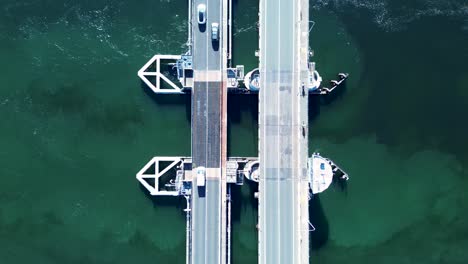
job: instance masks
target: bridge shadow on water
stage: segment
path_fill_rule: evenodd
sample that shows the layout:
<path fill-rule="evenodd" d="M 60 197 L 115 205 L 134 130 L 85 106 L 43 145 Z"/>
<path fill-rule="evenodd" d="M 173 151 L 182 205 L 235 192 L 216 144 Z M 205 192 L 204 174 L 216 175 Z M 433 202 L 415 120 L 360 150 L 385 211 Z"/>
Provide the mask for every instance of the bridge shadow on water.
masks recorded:
<path fill-rule="evenodd" d="M 253 208 L 256 210 L 258 206 L 258 200 L 254 197 L 254 193 L 258 191 L 258 184 L 247 180 L 245 180 L 243 186 L 232 185 L 231 190 L 231 197 L 232 201 L 231 212 L 231 218 L 232 222 L 240 222 L 241 218 L 242 211 L 246 208 Z M 242 194 L 242 188 L 248 188 L 247 196 Z"/>
<path fill-rule="evenodd" d="M 242 142 L 238 142 L 239 138 L 234 136 L 231 127 L 235 124 L 237 125 L 242 124 L 243 127 L 251 127 L 253 130 L 251 134 L 254 138 L 258 129 L 258 94 L 228 94 L 227 115 L 227 155 L 231 157 L 232 144 L 242 144 Z M 242 119 L 243 114 L 245 115 L 246 112 L 249 116 L 250 114 L 249 123 Z M 255 151 L 254 156 L 257 155 Z"/>
<path fill-rule="evenodd" d="M 322 96 L 322 104 L 327 105 L 328 105 L 338 100 L 342 99 L 342 98 L 347 92 L 347 80 L 344 80 L 333 92 L 327 95 Z"/>
<path fill-rule="evenodd" d="M 231 189 L 232 206 L 231 210 L 232 216 L 232 223 L 234 224 L 242 222 L 241 216 L 246 207 L 252 208 L 257 216 L 253 223 L 246 223 L 252 226 L 252 231 L 258 236 L 258 231 L 256 228 L 258 216 L 258 200 L 254 197 L 254 193 L 258 191 L 258 184 L 250 181 L 245 181 L 243 186 L 234 186 Z M 320 195 L 315 193 L 309 202 L 309 222 L 315 227 L 315 231 L 310 232 L 310 253 L 319 250 L 327 244 L 329 237 L 329 223 L 320 199 Z M 241 188 L 245 188 L 248 187 L 248 196 L 242 193 Z M 232 241 L 235 241 L 237 234 L 236 232 L 232 232 Z"/>
<path fill-rule="evenodd" d="M 231 187 L 231 196 L 232 200 L 231 213 L 231 224 L 232 222 L 231 231 L 231 263 L 239 263 L 243 260 L 251 258 L 256 258 L 256 252 L 252 251 L 247 251 L 240 246 L 238 242 L 243 240 L 239 236 L 245 236 L 247 230 L 249 236 L 255 237 L 258 242 L 258 232 L 256 227 L 258 220 L 258 200 L 254 197 L 254 193 L 258 191 L 258 184 L 244 179 L 244 185 L 240 186 L 235 185 Z M 253 212 L 254 216 L 252 220 L 251 216 L 242 218 L 243 214 L 245 216 L 245 211 L 249 212 Z M 238 252 L 242 252 L 244 255 L 239 257 Z M 238 230 L 243 229 L 242 235 Z M 245 219 L 249 219 L 249 221 Z"/>
<path fill-rule="evenodd" d="M 309 202 L 309 221 L 317 229 L 310 233 L 310 252 L 319 250 L 328 243 L 330 229 L 328 221 L 321 203 L 319 194 L 314 194 Z M 309 126 L 314 123 L 319 116 L 321 106 L 327 106 L 340 100 L 346 92 L 347 88 L 347 81 L 345 81 L 331 93 L 327 95 L 309 95 L 309 99 L 308 104 Z M 337 188 L 347 196 L 347 181 L 334 179 L 332 188 Z"/>
<path fill-rule="evenodd" d="M 258 108 L 259 110 L 258 101 L 258 94 L 228 94 L 228 103 L 227 107 L 228 117 L 228 123 L 241 123 L 242 112 L 250 112 L 250 113 L 255 124 L 258 124 Z"/>
<path fill-rule="evenodd" d="M 309 220 L 312 225 L 316 228 L 314 232 L 310 232 L 310 251 L 317 250 L 321 248 L 327 243 L 329 236 L 329 224 L 322 206 L 319 195 L 315 193 L 309 202 Z"/>
<path fill-rule="evenodd" d="M 168 207 L 178 209 L 178 212 L 185 218 L 186 213 L 183 211 L 186 207 L 186 200 L 184 197 L 180 196 L 173 197 L 167 196 L 152 196 L 146 189 L 142 184 L 138 184 L 141 191 L 145 195 L 147 199 L 151 201 L 154 209 L 155 208 Z"/>
<path fill-rule="evenodd" d="M 157 105 L 163 106 L 166 105 L 174 105 L 172 106 L 179 105 L 185 105 L 185 108 L 186 120 L 190 122 L 191 120 L 191 95 L 190 93 L 184 94 L 157 94 L 142 81 L 140 83 L 141 88 L 148 97 Z"/>
<path fill-rule="evenodd" d="M 338 101 L 343 97 L 346 92 L 347 88 L 347 81 L 345 80 L 344 82 L 331 93 L 326 95 L 315 95 L 313 94 L 309 95 L 308 102 L 308 117 L 309 123 L 313 123 L 320 114 L 320 110 L 321 106 L 327 106 L 337 102 Z"/>
<path fill-rule="evenodd" d="M 252 224 L 246 223 L 252 226 L 252 232 L 258 235 L 258 231 L 256 228 L 258 216 L 258 200 L 254 197 L 254 193 L 258 191 L 258 184 L 250 181 L 246 181 L 243 186 L 235 186 L 231 189 L 232 205 L 231 211 L 232 215 L 232 222 L 233 224 L 241 222 L 242 211 L 247 207 L 253 208 L 257 216 Z M 310 232 L 310 251 L 316 251 L 325 246 L 329 238 L 329 223 L 321 203 L 319 194 L 315 194 L 309 202 L 309 220 L 315 228 L 315 231 Z M 240 189 L 246 187 L 249 189 L 248 196 L 242 195 L 242 190 Z M 232 241 L 234 241 L 237 235 L 236 232 L 232 232 Z"/>

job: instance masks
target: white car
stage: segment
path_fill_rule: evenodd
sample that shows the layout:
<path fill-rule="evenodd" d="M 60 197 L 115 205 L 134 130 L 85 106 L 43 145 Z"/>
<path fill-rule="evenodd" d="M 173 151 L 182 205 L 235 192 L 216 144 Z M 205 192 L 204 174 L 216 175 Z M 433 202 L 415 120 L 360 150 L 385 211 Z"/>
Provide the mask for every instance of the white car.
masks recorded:
<path fill-rule="evenodd" d="M 219 24 L 217 23 L 212 23 L 211 28 L 211 37 L 213 41 L 218 41 L 219 39 Z"/>
<path fill-rule="evenodd" d="M 206 22 L 206 5 L 204 4 L 199 4 L 197 7 L 198 19 L 198 23 L 201 24 L 205 24 Z"/>
<path fill-rule="evenodd" d="M 205 186 L 205 181 L 206 171 L 205 167 L 200 166 L 195 169 L 197 180 L 196 178 L 197 184 L 197 186 L 201 187 Z"/>

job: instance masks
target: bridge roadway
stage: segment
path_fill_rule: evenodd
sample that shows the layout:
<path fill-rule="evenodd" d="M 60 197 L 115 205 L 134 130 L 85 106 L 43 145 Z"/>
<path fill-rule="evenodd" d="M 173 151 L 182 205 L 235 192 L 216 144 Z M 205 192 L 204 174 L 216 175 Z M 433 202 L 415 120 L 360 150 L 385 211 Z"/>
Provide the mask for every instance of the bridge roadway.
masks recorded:
<path fill-rule="evenodd" d="M 193 45 L 192 49 L 194 76 L 194 85 L 192 93 L 192 154 L 193 168 L 203 165 L 206 169 L 206 187 L 197 187 L 195 176 L 193 180 L 192 203 L 191 258 L 190 262 L 195 264 L 226 263 L 226 258 L 226 186 L 225 177 L 222 169 L 226 161 L 225 144 L 226 130 L 225 126 L 226 112 L 226 86 L 223 78 L 226 67 L 226 63 L 223 57 L 223 51 L 225 39 L 223 35 L 223 0 L 192 0 L 192 7 L 191 24 Z M 206 16 L 207 20 L 205 25 L 199 25 L 197 19 L 197 6 L 202 3 L 206 5 Z M 211 37 L 211 25 L 214 21 L 220 24 L 220 42 L 212 42 Z"/>
<path fill-rule="evenodd" d="M 259 155 L 260 165 L 259 194 L 259 264 L 289 263 L 309 263 L 309 257 L 308 185 L 307 181 L 308 131 L 307 95 L 302 95 L 302 83 L 306 81 L 307 71 L 308 49 L 308 0 L 260 0 L 260 73 L 262 77 L 260 81 L 259 106 Z"/>

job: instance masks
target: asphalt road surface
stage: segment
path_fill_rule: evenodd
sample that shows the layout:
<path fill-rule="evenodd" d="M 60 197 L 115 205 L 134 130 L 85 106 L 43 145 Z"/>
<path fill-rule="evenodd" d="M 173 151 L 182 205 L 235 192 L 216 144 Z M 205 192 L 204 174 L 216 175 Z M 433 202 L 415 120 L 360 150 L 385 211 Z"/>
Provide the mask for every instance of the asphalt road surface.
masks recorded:
<path fill-rule="evenodd" d="M 303 188 L 299 188 L 306 173 L 306 164 L 303 156 L 307 156 L 307 136 L 303 137 L 302 130 L 303 122 L 307 122 L 307 97 L 301 96 L 301 72 L 304 68 L 300 61 L 300 23 L 299 0 L 262 0 L 260 4 L 261 19 L 260 34 L 260 73 L 262 77 L 260 81 L 259 134 L 260 175 L 259 190 L 259 263 L 264 264 L 287 263 L 301 263 L 303 256 L 303 242 L 306 238 L 308 247 L 308 231 L 302 231 L 309 227 L 301 225 L 307 200 L 304 205 Z"/>
<path fill-rule="evenodd" d="M 192 207 L 192 263 L 196 264 L 203 263 L 221 263 L 221 215 L 222 211 L 221 186 L 221 145 L 220 141 L 221 135 L 221 68 L 222 54 L 219 47 L 223 37 L 221 22 L 222 9 L 220 0 L 194 0 L 192 8 L 193 65 L 195 82 L 192 94 L 192 146 L 193 168 L 200 166 L 207 168 L 206 187 L 196 187 L 196 177 L 193 182 Z M 205 25 L 199 25 L 197 21 L 197 5 L 205 3 L 207 21 Z M 218 22 L 220 31 L 220 37 L 219 42 L 212 42 L 211 37 L 211 26 L 212 22 Z"/>

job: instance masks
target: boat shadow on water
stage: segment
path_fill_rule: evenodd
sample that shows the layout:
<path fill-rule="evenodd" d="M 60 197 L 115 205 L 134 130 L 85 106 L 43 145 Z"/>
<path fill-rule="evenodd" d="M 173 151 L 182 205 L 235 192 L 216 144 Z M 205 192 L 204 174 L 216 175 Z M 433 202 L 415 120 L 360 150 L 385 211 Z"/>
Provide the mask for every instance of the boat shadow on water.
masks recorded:
<path fill-rule="evenodd" d="M 329 236 L 329 223 L 324 210 L 321 203 L 320 198 L 320 194 L 314 194 L 309 201 L 309 220 L 311 224 L 315 227 L 315 231 L 310 233 L 310 251 L 318 250 L 325 246 L 328 240 Z M 347 180 L 340 178 L 340 175 L 336 176 L 335 174 L 332 184 L 333 188 L 337 188 L 347 196 Z"/>
<path fill-rule="evenodd" d="M 334 176 L 334 179 L 332 183 L 333 188 L 337 188 L 347 196 L 348 192 L 348 181 L 340 178 L 338 176 Z"/>

